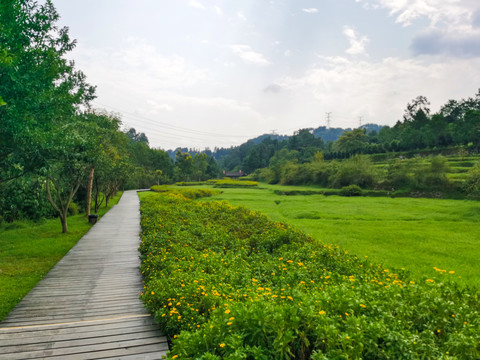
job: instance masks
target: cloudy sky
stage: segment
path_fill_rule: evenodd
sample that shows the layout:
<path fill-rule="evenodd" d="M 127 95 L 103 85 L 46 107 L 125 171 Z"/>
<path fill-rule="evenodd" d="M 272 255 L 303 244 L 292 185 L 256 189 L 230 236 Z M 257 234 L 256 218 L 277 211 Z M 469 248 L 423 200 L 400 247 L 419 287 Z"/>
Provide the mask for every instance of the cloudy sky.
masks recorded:
<path fill-rule="evenodd" d="M 69 26 L 71 37 L 77 39 L 78 45 L 70 55 L 92 84 L 97 85 L 97 96 L 93 106 L 122 114 L 123 125 L 146 133 L 152 146 L 167 149 L 182 147 L 199 148 L 238 145 L 250 138 L 266 133 L 291 134 L 300 128 L 324 126 L 329 112 L 332 127 L 358 127 L 360 122 L 392 125 L 401 118 L 406 104 L 419 95 L 427 96 L 431 103 L 431 110 L 436 111 L 448 100 L 474 96 L 480 86 L 480 3 L 475 0 L 161 0 L 53 0 L 61 19 L 60 24 Z"/>

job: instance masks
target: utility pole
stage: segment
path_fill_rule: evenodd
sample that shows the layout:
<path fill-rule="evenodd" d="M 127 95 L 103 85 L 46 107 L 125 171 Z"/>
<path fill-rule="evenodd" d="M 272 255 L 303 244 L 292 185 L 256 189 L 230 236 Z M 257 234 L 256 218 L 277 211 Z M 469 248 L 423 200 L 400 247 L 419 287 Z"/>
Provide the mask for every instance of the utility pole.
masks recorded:
<path fill-rule="evenodd" d="M 362 116 L 359 116 L 359 127 L 363 126 L 362 125 L 363 116 L 362 118 Z"/>
<path fill-rule="evenodd" d="M 326 112 L 326 117 L 327 129 L 330 129 L 331 115 L 333 113 L 329 112 Z"/>

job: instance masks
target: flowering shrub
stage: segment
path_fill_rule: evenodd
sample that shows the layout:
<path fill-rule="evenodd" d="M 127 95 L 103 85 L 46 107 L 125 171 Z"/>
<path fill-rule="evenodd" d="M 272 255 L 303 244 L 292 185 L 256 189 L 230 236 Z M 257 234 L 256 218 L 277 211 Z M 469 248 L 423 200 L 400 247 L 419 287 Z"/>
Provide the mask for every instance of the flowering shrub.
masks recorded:
<path fill-rule="evenodd" d="M 155 185 L 151 187 L 152 191 L 160 193 L 180 194 L 189 199 L 196 199 L 202 197 L 208 197 L 222 193 L 218 190 L 202 189 L 178 188 L 174 188 L 169 186 L 161 185 Z"/>
<path fill-rule="evenodd" d="M 412 279 L 403 271 L 395 271 L 359 258 L 335 246 L 324 244 L 287 225 L 270 221 L 264 216 L 242 207 L 234 207 L 224 202 L 196 202 L 177 194 L 161 193 L 142 200 L 142 242 L 140 248 L 145 287 L 141 298 L 169 337 L 171 344 L 168 359 L 378 359 L 478 359 L 480 355 L 480 307 L 477 290 L 461 289 L 448 280 L 449 271 L 438 269 L 438 279 Z"/>
<path fill-rule="evenodd" d="M 215 180 L 214 183 L 214 187 L 221 188 L 235 188 L 250 187 L 254 187 L 258 186 L 258 182 L 256 181 L 240 180 L 222 179 L 224 180 Z"/>

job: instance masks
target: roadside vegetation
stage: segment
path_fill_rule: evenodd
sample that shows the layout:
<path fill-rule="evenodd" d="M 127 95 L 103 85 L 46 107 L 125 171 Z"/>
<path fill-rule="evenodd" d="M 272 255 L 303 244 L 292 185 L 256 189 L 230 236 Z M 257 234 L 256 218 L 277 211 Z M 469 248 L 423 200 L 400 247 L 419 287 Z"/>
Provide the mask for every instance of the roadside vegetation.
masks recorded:
<path fill-rule="evenodd" d="M 456 271 L 438 267 L 433 276 L 413 276 L 402 270 L 380 265 L 372 259 L 354 255 L 342 248 L 312 238 L 284 223 L 271 221 L 265 216 L 242 207 L 236 207 L 224 202 L 191 200 L 180 194 L 164 193 L 154 195 L 142 193 L 142 243 L 140 247 L 145 286 L 142 296 L 145 304 L 165 330 L 171 342 L 170 359 L 238 359 L 242 358 L 269 359 L 322 359 L 345 358 L 380 359 L 394 358 L 413 359 L 474 359 L 480 357 L 480 324 L 478 294 L 477 289 L 460 287 L 454 280 Z M 235 191 L 254 191 L 249 188 Z"/>

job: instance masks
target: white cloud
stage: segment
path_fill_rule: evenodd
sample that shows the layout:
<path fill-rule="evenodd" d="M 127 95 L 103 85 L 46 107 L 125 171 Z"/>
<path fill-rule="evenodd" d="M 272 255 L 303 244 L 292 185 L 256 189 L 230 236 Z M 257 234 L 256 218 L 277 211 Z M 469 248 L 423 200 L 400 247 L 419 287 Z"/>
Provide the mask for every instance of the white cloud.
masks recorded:
<path fill-rule="evenodd" d="M 247 63 L 256 65 L 263 66 L 271 64 L 265 57 L 265 56 L 260 53 L 253 51 L 250 46 L 246 45 L 242 45 L 238 44 L 239 45 L 231 45 L 231 48 L 234 53 L 240 57 L 243 61 Z"/>
<path fill-rule="evenodd" d="M 237 16 L 239 20 L 240 19 L 242 21 L 246 22 L 248 20 L 246 16 L 241 12 L 237 12 Z"/>
<path fill-rule="evenodd" d="M 146 102 L 152 109 L 157 110 L 161 110 L 165 111 L 170 112 L 174 111 L 174 109 L 171 105 L 164 103 L 160 104 L 152 100 L 147 100 Z"/>
<path fill-rule="evenodd" d="M 320 11 L 316 8 L 303 8 L 302 11 L 308 13 L 317 13 Z"/>
<path fill-rule="evenodd" d="M 470 22 L 471 18 L 472 12 L 478 8 L 478 0 L 377 0 L 371 1 L 361 0 L 365 3 L 373 8 L 378 7 L 389 9 L 391 16 L 396 16 L 396 21 L 406 26 L 410 25 L 415 19 L 422 17 L 428 18 L 433 26 L 441 22 L 450 26 L 458 26 Z"/>
<path fill-rule="evenodd" d="M 366 45 L 369 41 L 368 37 L 364 36 L 363 36 L 359 38 L 356 32 L 353 28 L 346 26 L 345 26 L 343 31 L 345 36 L 347 37 L 350 43 L 350 47 L 345 52 L 351 55 L 359 55 L 364 54 L 366 53 L 365 48 Z"/>
<path fill-rule="evenodd" d="M 223 10 L 218 6 L 214 6 L 214 9 L 217 15 L 222 16 L 224 15 Z"/>
<path fill-rule="evenodd" d="M 197 8 L 202 10 L 206 10 L 205 6 L 200 2 L 197 0 L 190 0 L 188 4 L 191 7 Z"/>
<path fill-rule="evenodd" d="M 477 80 L 480 76 L 480 60 L 438 59 L 431 64 L 421 60 L 390 58 L 375 62 L 350 60 L 344 57 L 320 57 L 321 63 L 307 71 L 302 77 L 286 77 L 276 82 L 280 87 L 305 103 L 310 99 L 315 100 L 309 112 L 331 111 L 336 126 L 355 126 L 357 117 L 364 116 L 366 121 L 392 125 L 401 117 L 407 103 L 416 96 L 424 95 L 432 102 L 432 111 L 436 111 L 449 99 L 458 99 L 468 97 L 475 93 L 478 86 Z"/>

